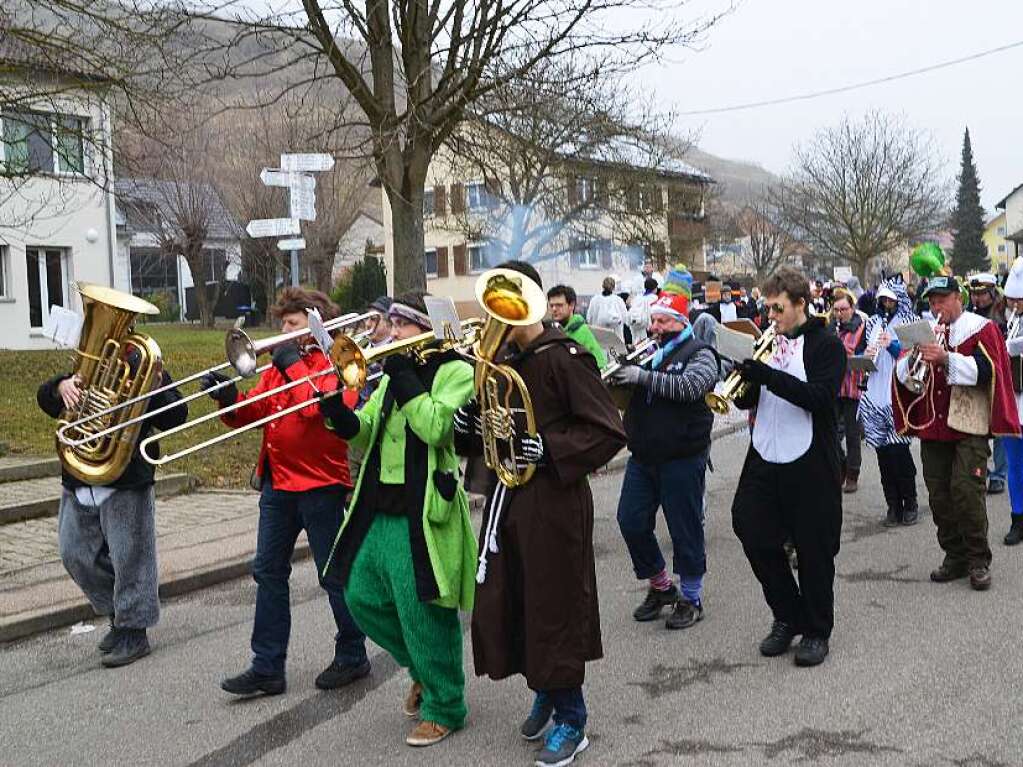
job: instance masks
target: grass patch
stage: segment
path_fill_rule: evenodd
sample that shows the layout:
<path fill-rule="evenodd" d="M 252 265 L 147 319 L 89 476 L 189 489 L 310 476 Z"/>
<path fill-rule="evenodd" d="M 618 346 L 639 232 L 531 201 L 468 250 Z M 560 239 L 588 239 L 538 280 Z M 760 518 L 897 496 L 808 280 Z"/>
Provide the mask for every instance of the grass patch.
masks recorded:
<path fill-rule="evenodd" d="M 55 421 L 40 410 L 36 403 L 36 391 L 41 382 L 59 373 L 70 371 L 72 363 L 70 350 L 40 351 L 0 351 L 0 440 L 11 454 L 49 456 L 54 454 Z M 226 327 L 210 330 L 184 324 L 139 325 L 140 331 L 153 337 L 161 347 L 165 368 L 175 380 L 225 361 L 224 342 Z M 258 454 L 262 431 L 255 430 L 165 466 L 164 471 L 184 471 L 197 477 L 201 485 L 211 488 L 245 487 Z M 163 454 L 223 433 L 227 428 L 218 420 L 211 420 L 185 435 L 164 441 L 161 445 Z M 204 396 L 190 403 L 189 418 L 211 412 L 216 405 Z M 198 391 L 194 383 L 180 389 L 183 396 Z M 252 329 L 253 336 L 263 337 L 272 333 L 269 329 Z M 239 387 L 245 389 L 259 380 L 255 378 Z"/>

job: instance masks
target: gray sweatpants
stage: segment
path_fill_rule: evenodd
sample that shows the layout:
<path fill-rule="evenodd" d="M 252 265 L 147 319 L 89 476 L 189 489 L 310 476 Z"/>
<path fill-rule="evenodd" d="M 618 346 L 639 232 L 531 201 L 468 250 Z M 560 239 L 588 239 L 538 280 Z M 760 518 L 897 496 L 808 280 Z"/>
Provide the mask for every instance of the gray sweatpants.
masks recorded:
<path fill-rule="evenodd" d="M 59 509 L 58 536 L 60 555 L 65 568 L 99 615 L 113 616 L 116 627 L 141 629 L 154 626 L 159 618 L 158 576 L 156 550 L 154 490 L 152 486 L 142 490 L 117 490 L 98 507 L 79 504 L 74 492 L 64 488 Z"/>

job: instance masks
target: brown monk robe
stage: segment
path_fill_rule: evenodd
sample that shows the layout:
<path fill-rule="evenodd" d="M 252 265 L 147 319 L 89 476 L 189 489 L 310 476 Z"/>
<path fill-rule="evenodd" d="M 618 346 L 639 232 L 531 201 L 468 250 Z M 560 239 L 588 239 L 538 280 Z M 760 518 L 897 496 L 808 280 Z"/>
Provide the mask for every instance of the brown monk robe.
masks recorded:
<path fill-rule="evenodd" d="M 545 456 L 528 484 L 512 489 L 499 484 L 488 502 L 481 535 L 481 563 L 471 628 L 476 675 L 498 679 L 524 673 L 529 687 L 535 691 L 579 687 L 584 681 L 584 662 L 602 657 L 598 601 L 592 540 L 594 511 L 587 475 L 609 461 L 626 443 L 620 415 L 601 379 L 593 357 L 556 327 L 545 325 L 542 334 L 517 353 L 513 348 L 502 361 L 515 367 L 530 393 Z M 456 447 L 462 452 L 479 452 L 481 445 L 478 437 L 471 444 L 456 435 Z M 496 518 L 496 552 L 488 549 L 487 536 Z"/>

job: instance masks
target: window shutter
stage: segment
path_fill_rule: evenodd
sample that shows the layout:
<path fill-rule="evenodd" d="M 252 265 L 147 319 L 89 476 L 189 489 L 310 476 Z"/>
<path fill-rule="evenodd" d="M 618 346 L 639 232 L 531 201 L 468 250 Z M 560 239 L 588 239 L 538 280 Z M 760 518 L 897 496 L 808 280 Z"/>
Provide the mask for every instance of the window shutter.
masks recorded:
<path fill-rule="evenodd" d="M 638 186 L 634 184 L 630 184 L 626 190 L 625 198 L 627 211 L 631 213 L 639 212 L 640 208 L 640 195 Z"/>
<path fill-rule="evenodd" d="M 453 246 L 453 250 L 454 272 L 456 276 L 466 275 L 468 271 L 466 259 L 466 246 L 465 243 Z"/>
<path fill-rule="evenodd" d="M 605 270 L 611 269 L 613 265 L 612 260 L 612 255 L 611 242 L 608 240 L 603 240 L 598 243 L 598 250 L 601 268 Z"/>
<path fill-rule="evenodd" d="M 653 242 L 653 254 L 654 264 L 656 269 L 663 272 L 666 267 L 665 243 L 660 240 Z"/>
<path fill-rule="evenodd" d="M 652 206 L 651 208 L 654 213 L 659 213 L 663 212 L 664 208 L 662 196 L 662 189 L 656 185 L 651 185 L 650 190 Z"/>
<path fill-rule="evenodd" d="M 576 269 L 580 267 L 580 244 L 579 240 L 573 238 L 569 244 L 570 267 Z"/>
<path fill-rule="evenodd" d="M 434 215 L 440 217 L 445 216 L 447 212 L 446 209 L 446 187 L 443 185 L 438 185 L 434 187 Z"/>
<path fill-rule="evenodd" d="M 605 209 L 609 207 L 609 186 L 606 178 L 599 177 L 595 179 L 595 194 L 594 201 L 597 207 Z"/>
<path fill-rule="evenodd" d="M 457 214 L 465 212 L 465 195 L 464 186 L 459 183 L 451 184 L 451 213 Z"/>
<path fill-rule="evenodd" d="M 567 203 L 569 207 L 575 207 L 578 203 L 578 197 L 577 180 L 575 176 L 571 175 L 567 177 Z"/>
<path fill-rule="evenodd" d="M 502 193 L 500 180 L 495 178 L 489 178 L 484 182 L 488 197 L 487 203 L 489 208 L 495 208 L 499 205 Z"/>
<path fill-rule="evenodd" d="M 443 278 L 448 277 L 449 272 L 448 265 L 448 247 L 436 247 L 437 271 L 437 278 Z"/>

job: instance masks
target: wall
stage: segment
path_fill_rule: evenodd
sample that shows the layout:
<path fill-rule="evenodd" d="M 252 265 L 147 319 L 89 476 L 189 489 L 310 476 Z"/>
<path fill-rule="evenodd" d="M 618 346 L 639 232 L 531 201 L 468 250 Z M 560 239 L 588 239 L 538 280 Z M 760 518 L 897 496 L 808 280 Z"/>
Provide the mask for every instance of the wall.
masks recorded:
<path fill-rule="evenodd" d="M 983 238 L 991 264 L 991 269 L 996 273 L 1007 271 L 1011 263 L 1012 245 L 1005 239 L 1006 227 L 1005 213 L 1001 213 L 989 222 L 985 227 Z"/>
<path fill-rule="evenodd" d="M 1005 210 L 1007 236 L 1023 236 L 1023 188 L 1019 188 L 1006 199 Z M 1020 242 L 1010 243 L 1010 245 L 1014 245 L 1014 252 L 1009 255 L 1014 258 L 1017 255 L 1023 254 L 1023 246 Z"/>

